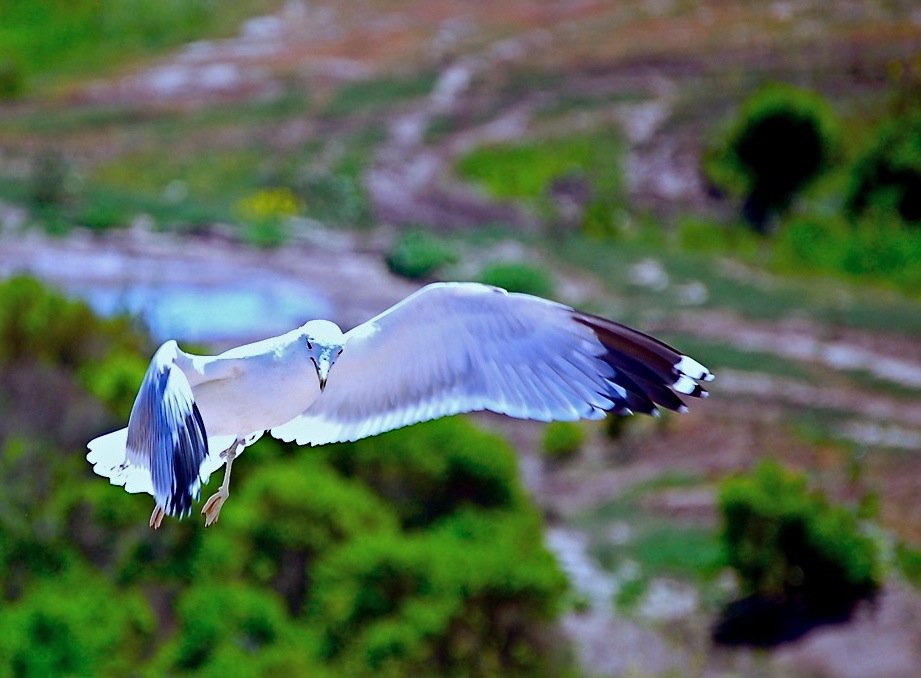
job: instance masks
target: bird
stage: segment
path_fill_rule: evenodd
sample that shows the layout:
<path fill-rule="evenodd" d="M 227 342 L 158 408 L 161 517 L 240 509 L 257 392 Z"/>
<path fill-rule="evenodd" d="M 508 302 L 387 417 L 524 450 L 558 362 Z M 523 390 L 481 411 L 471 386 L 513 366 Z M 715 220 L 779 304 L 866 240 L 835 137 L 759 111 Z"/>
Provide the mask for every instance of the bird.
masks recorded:
<path fill-rule="evenodd" d="M 682 396 L 707 397 L 703 384 L 714 375 L 699 362 L 639 330 L 550 300 L 478 283 L 441 282 L 428 284 L 382 313 L 346 332 L 329 320 L 313 320 L 279 336 L 240 346 L 214 356 L 186 353 L 171 339 L 156 350 L 134 401 L 127 427 L 92 439 L 87 457 L 95 472 L 132 493 L 147 492 L 156 502 L 148 524 L 157 530 L 165 516 L 186 517 L 212 473 L 225 466 L 222 486 L 202 506 L 206 527 L 215 524 L 229 495 L 232 462 L 266 432 L 283 441 L 312 446 L 360 439 L 411 424 L 460 413 L 487 410 L 516 418 L 542 421 L 600 419 L 606 415 L 659 414 L 659 408 L 687 412 Z"/>

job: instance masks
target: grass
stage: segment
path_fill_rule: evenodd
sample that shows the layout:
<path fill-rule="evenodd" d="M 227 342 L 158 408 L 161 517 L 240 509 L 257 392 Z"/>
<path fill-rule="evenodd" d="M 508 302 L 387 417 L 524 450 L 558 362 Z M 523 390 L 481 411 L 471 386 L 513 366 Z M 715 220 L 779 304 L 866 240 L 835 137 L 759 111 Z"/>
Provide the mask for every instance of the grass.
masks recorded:
<path fill-rule="evenodd" d="M 0 0 L 0 46 L 0 59 L 12 65 L 21 81 L 20 90 L 34 90 L 71 78 L 109 71 L 127 61 L 150 55 L 189 41 L 211 36 L 230 34 L 245 18 L 278 6 L 276 1 L 264 0 L 229 5 L 215 0 L 49 0 L 42 2 L 23 2 L 19 0 Z"/>
<path fill-rule="evenodd" d="M 615 574 L 620 584 L 613 604 L 623 612 L 628 612 L 642 601 L 652 580 L 659 577 L 667 577 L 689 582 L 702 588 L 706 601 L 713 597 L 709 592 L 724 564 L 724 558 L 716 528 L 681 520 L 644 508 L 642 499 L 664 489 L 701 486 L 702 478 L 681 473 L 666 473 L 647 482 L 637 484 L 612 501 L 577 519 L 578 527 L 589 536 L 589 552 L 605 570 Z M 629 524 L 629 534 L 623 542 L 611 542 L 610 535 L 614 526 Z"/>
<path fill-rule="evenodd" d="M 370 79 L 347 84 L 340 87 L 325 107 L 323 114 L 328 118 L 340 118 L 360 114 L 375 113 L 412 100 L 426 96 L 431 92 L 436 80 L 436 74 L 429 71 L 410 75 Z"/>
<path fill-rule="evenodd" d="M 658 235 L 647 236 L 641 233 L 629 238 L 609 239 L 574 237 L 548 247 L 548 251 L 566 263 L 598 275 L 607 285 L 611 295 L 619 299 L 622 309 L 619 318 L 629 322 L 645 322 L 648 309 L 671 313 L 689 310 L 675 292 L 676 286 L 694 282 L 702 283 L 708 292 L 705 301 L 694 308 L 731 311 L 742 317 L 764 321 L 774 321 L 793 316 L 806 316 L 818 324 L 899 335 L 921 334 L 921 315 L 917 302 L 899 294 L 849 283 L 833 277 L 814 275 L 771 275 L 751 264 L 741 263 L 709 253 L 685 251 L 672 239 Z M 666 289 L 653 289 L 636 285 L 631 278 L 631 270 L 637 263 L 650 258 L 659 262 L 670 278 Z"/>
<path fill-rule="evenodd" d="M 613 130 L 603 130 L 598 132 L 567 137 L 543 139 L 510 144 L 484 146 L 476 149 L 459 159 L 456 170 L 462 177 L 481 184 L 488 192 L 497 198 L 539 200 L 545 197 L 548 188 L 555 179 L 567 176 L 584 176 L 600 192 L 614 194 L 620 191 L 622 182 L 620 168 L 622 145 L 619 133 Z"/>

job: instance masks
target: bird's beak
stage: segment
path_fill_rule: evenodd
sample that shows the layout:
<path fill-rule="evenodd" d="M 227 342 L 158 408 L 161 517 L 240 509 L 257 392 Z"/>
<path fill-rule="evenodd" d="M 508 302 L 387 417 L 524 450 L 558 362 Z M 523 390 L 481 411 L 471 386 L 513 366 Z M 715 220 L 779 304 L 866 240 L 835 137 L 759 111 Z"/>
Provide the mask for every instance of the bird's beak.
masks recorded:
<path fill-rule="evenodd" d="M 322 393 L 325 389 L 331 364 L 327 359 L 321 359 L 317 365 L 317 372 L 319 380 L 319 385 Z"/>

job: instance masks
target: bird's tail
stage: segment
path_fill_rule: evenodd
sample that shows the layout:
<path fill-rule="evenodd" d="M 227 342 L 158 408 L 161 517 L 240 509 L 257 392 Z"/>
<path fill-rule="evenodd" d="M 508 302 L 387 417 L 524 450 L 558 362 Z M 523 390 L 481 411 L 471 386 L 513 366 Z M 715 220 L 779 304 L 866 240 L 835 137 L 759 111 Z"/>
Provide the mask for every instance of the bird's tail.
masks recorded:
<path fill-rule="evenodd" d="M 149 469 L 131 464 L 128 460 L 126 452 L 127 436 L 127 427 L 96 438 L 88 443 L 89 452 L 86 456 L 87 460 L 93 465 L 93 471 L 99 475 L 110 479 L 111 484 L 123 486 L 130 493 L 143 493 L 154 494 L 151 476 Z"/>
<path fill-rule="evenodd" d="M 147 493 L 154 497 L 154 491 L 151 474 L 148 468 L 130 463 L 126 452 L 127 442 L 127 427 L 91 440 L 88 444 L 89 451 L 85 458 L 92 464 L 95 473 L 110 480 L 110 484 L 122 486 L 130 493 Z M 225 461 L 220 455 L 221 451 L 228 448 L 234 440 L 234 436 L 216 436 L 208 439 L 211 452 L 201 466 L 200 475 L 202 485 L 207 484 L 211 474 L 222 466 Z M 242 447 L 237 454 L 242 453 Z"/>

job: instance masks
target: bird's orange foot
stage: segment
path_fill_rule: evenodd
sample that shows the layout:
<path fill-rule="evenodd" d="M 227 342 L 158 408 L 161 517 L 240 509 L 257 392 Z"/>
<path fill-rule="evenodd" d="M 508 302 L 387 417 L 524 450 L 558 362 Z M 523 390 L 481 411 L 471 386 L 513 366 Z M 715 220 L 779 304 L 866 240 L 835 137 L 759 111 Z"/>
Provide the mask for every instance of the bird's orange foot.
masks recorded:
<path fill-rule="evenodd" d="M 159 529 L 160 526 L 165 515 L 164 509 L 158 505 L 154 508 L 149 521 L 149 526 L 153 529 Z"/>
<path fill-rule="evenodd" d="M 208 527 L 216 523 L 219 517 L 222 506 L 229 496 L 229 491 L 222 488 L 209 498 L 203 507 L 201 513 L 206 516 L 205 526 Z"/>

